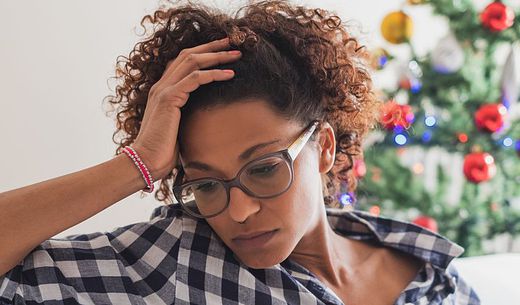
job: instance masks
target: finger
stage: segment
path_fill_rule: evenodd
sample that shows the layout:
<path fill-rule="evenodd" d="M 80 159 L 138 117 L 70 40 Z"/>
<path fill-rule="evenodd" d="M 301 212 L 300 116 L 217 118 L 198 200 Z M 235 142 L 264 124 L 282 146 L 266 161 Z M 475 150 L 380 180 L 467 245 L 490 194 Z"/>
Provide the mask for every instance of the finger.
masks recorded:
<path fill-rule="evenodd" d="M 172 74 L 172 76 L 164 80 L 163 85 L 171 84 L 175 84 L 193 71 L 203 69 L 209 67 L 226 63 L 232 62 L 236 60 L 241 57 L 241 53 L 230 53 L 230 51 L 222 51 L 215 53 L 209 53 L 191 54 L 185 57 L 185 58 L 175 70 Z"/>
<path fill-rule="evenodd" d="M 229 37 L 227 37 L 222 39 L 213 41 L 193 47 L 189 48 L 182 49 L 176 58 L 172 59 L 167 65 L 164 73 L 163 74 L 164 77 L 169 78 L 171 74 L 187 55 L 191 54 L 195 54 L 213 52 L 224 50 L 230 47 L 229 41 Z"/>
<path fill-rule="evenodd" d="M 162 83 L 169 79 L 174 72 L 175 69 L 182 60 L 181 59 L 185 56 L 184 54 L 196 53 L 207 52 L 212 52 L 220 50 L 229 48 L 229 37 L 227 37 L 222 39 L 209 42 L 195 47 L 183 49 L 179 55 L 168 63 L 165 71 L 159 81 L 154 84 L 154 92 L 161 92 L 163 87 Z M 148 121 L 147 118 L 154 109 L 156 105 L 150 105 L 150 101 L 153 100 L 149 94 L 145 112 L 144 115 L 141 126 L 142 129 L 146 126 Z M 166 82 L 166 87 L 170 82 Z"/>
<path fill-rule="evenodd" d="M 211 70 L 198 70 L 194 71 L 185 77 L 177 83 L 163 90 L 162 94 L 161 100 L 165 99 L 174 102 L 175 106 L 181 108 L 186 102 L 188 98 L 190 93 L 194 91 L 202 85 L 215 81 L 221 81 L 228 80 L 234 76 L 234 72 L 228 73 L 224 70 L 218 69 L 213 69 Z"/>

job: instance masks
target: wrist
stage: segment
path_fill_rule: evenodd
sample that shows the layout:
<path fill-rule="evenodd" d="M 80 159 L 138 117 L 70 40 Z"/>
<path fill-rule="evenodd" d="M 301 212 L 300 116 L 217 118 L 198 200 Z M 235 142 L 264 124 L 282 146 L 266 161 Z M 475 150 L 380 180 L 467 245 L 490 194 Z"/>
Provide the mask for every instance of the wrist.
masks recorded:
<path fill-rule="evenodd" d="M 120 160 L 117 162 L 123 162 L 120 164 L 124 164 L 125 168 L 132 168 L 124 171 L 125 172 L 120 172 L 120 175 L 127 175 L 127 177 L 131 177 L 132 185 L 132 193 L 143 189 L 147 187 L 147 185 L 141 174 L 139 170 L 135 165 L 132 159 L 128 157 L 125 153 L 119 153 L 113 160 Z"/>
<path fill-rule="evenodd" d="M 146 187 L 142 190 L 149 193 L 153 192 L 154 188 L 154 184 L 155 180 L 154 179 L 151 171 L 146 164 L 146 160 L 143 160 L 143 156 L 131 145 L 128 145 L 123 148 L 123 153 L 127 155 L 133 162 L 136 167 L 140 173 L 146 185 Z"/>

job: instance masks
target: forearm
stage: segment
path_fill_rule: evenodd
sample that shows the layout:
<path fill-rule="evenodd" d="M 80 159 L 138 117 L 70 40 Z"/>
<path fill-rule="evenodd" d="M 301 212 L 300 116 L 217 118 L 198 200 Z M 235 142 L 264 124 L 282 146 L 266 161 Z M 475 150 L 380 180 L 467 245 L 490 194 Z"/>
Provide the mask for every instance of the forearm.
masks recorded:
<path fill-rule="evenodd" d="M 145 183 L 140 173 L 129 157 L 124 154 L 120 154 L 108 161 L 79 171 L 9 191 L 0 193 L 0 273 L 1 276 L 12 268 L 28 254 L 32 249 L 45 240 L 88 218 L 145 187 Z"/>

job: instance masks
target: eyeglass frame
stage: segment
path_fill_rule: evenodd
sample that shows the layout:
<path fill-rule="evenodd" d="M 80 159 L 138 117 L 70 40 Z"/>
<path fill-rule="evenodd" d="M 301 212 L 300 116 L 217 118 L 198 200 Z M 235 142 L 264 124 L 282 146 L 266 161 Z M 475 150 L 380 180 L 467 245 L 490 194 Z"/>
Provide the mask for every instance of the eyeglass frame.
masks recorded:
<path fill-rule="evenodd" d="M 312 135 L 317 130 L 321 122 L 318 120 L 313 120 L 309 125 L 288 148 L 263 155 L 248 162 L 243 166 L 233 178 L 228 179 L 224 179 L 213 177 L 206 177 L 194 179 L 183 184 L 179 184 L 184 176 L 184 170 L 181 165 L 178 171 L 172 189 L 174 196 L 188 214 L 198 218 L 209 218 L 214 217 L 222 213 L 229 207 L 230 199 L 230 189 L 233 187 L 237 187 L 250 196 L 255 198 L 264 199 L 272 198 L 281 195 L 289 189 L 294 179 L 294 162 L 297 157 Z M 274 195 L 266 196 L 258 196 L 252 192 L 244 185 L 240 181 L 240 177 L 242 173 L 250 164 L 273 156 L 281 156 L 284 161 L 289 165 L 290 171 L 290 180 L 287 187 L 282 191 Z M 197 215 L 184 205 L 184 203 L 178 198 L 182 198 L 182 190 L 189 185 L 194 184 L 203 180 L 215 180 L 221 183 L 224 187 L 226 192 L 227 198 L 226 204 L 221 211 L 208 216 Z"/>

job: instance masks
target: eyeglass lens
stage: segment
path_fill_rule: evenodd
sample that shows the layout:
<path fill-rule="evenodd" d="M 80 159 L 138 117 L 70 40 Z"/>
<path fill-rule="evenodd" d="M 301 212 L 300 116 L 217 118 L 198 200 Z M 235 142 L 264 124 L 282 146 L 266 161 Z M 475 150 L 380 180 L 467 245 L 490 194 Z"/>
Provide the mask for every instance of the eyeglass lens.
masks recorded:
<path fill-rule="evenodd" d="M 243 169 L 239 177 L 240 183 L 257 197 L 264 198 L 275 196 L 283 192 L 288 188 L 291 181 L 291 172 L 290 165 L 287 160 L 280 156 L 272 156 L 250 163 L 247 167 Z M 228 194 L 224 185 L 221 181 L 207 178 L 196 182 L 184 187 L 181 192 L 181 199 L 184 206 L 194 213 L 203 216 L 208 216 L 216 214 L 225 209 L 228 203 Z"/>

